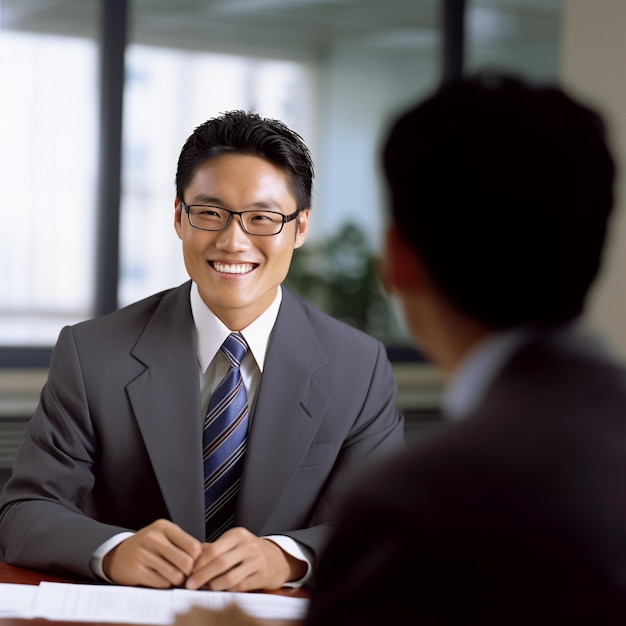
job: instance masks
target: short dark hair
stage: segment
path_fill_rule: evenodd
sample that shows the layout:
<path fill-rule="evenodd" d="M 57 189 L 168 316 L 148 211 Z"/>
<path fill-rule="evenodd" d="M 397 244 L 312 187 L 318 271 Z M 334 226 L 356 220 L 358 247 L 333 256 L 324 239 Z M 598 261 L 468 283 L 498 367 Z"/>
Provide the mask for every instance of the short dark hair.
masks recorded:
<path fill-rule="evenodd" d="M 400 116 L 392 126 L 383 148 L 383 165 L 387 180 L 392 217 L 403 237 L 411 244 L 438 285 L 459 308 L 492 327 L 503 328 L 525 323 L 552 324 L 574 319 L 583 311 L 586 295 L 600 267 L 609 216 L 613 207 L 615 165 L 607 143 L 604 122 L 597 112 L 574 99 L 557 86 L 533 84 L 521 78 L 497 72 L 483 72 L 438 88 L 432 95 Z"/>
<path fill-rule="evenodd" d="M 310 153 L 301 136 L 277 119 L 262 118 L 259 114 L 238 110 L 233 110 L 212 118 L 195 128 L 183 146 L 179 157 L 175 181 L 177 198 L 183 199 L 184 190 L 188 187 L 199 165 L 209 159 L 225 153 L 237 153 L 256 156 L 265 159 L 285 172 L 299 210 L 311 207 L 311 198 L 314 169 Z"/>

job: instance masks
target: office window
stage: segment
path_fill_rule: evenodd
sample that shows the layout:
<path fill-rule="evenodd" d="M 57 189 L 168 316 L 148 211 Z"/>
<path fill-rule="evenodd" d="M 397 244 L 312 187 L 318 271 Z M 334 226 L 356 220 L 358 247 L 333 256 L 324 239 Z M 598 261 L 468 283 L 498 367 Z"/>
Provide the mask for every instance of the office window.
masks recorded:
<path fill-rule="evenodd" d="M 3 197 L 0 208 L 0 345 L 46 345 L 54 341 L 61 325 L 85 318 L 92 310 L 93 265 L 96 167 L 96 47 L 92 40 L 64 36 L 2 31 L 0 38 L 0 78 L 2 97 L 0 112 L 0 187 Z"/>
<path fill-rule="evenodd" d="M 126 64 L 120 205 L 106 208 L 120 213 L 120 267 L 117 292 L 119 306 L 186 280 L 178 240 L 172 226 L 175 166 L 182 143 L 197 124 L 226 109 L 243 108 L 280 118 L 301 133 L 312 150 L 316 168 L 310 239 L 296 254 L 288 284 L 332 313 L 373 333 L 389 344 L 408 345 L 406 334 L 390 303 L 377 289 L 372 263 L 381 250 L 385 196 L 377 161 L 379 143 L 387 123 L 396 112 L 436 86 L 441 78 L 441 0 L 358 0 L 349 3 L 290 0 L 199 3 L 183 0 L 176 3 L 129 0 L 129 30 Z M 106 0 L 0 0 L 0 184 L 4 199 L 0 206 L 0 264 L 0 365 L 12 365 L 1 358 L 8 348 L 41 347 L 50 350 L 62 326 L 100 313 L 95 308 L 97 228 L 99 89 L 97 27 Z M 561 0 L 467 0 L 466 70 L 495 65 L 550 79 L 557 76 Z"/>

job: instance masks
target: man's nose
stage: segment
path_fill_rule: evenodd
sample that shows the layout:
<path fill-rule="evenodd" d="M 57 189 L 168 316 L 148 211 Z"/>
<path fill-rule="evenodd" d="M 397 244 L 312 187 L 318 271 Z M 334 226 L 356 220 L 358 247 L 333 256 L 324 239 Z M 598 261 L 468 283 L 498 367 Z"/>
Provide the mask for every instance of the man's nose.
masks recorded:
<path fill-rule="evenodd" d="M 239 246 L 243 245 L 247 246 L 250 242 L 250 236 L 244 229 L 241 215 L 232 215 L 231 218 L 225 229 L 219 232 L 218 242 L 222 245 L 235 245 Z"/>

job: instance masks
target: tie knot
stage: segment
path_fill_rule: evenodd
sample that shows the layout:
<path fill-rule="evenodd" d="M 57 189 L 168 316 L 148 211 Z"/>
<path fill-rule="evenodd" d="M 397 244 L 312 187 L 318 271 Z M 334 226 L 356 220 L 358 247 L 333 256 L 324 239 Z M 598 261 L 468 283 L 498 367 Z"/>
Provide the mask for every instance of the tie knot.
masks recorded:
<path fill-rule="evenodd" d="M 231 367 L 239 367 L 244 357 L 247 350 L 247 345 L 243 336 L 239 333 L 231 333 L 222 344 L 221 349 L 224 353 L 231 364 Z"/>

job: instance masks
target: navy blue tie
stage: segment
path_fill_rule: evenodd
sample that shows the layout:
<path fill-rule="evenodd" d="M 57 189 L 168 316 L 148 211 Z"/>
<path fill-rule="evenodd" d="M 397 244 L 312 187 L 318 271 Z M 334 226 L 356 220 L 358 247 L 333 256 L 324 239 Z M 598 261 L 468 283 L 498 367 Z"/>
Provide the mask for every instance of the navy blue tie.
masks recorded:
<path fill-rule="evenodd" d="M 210 400 L 204 425 L 203 443 L 206 540 L 211 542 L 233 525 L 236 502 L 247 439 L 248 421 L 248 407 L 246 390 L 241 377 L 240 364 L 247 350 L 247 345 L 243 337 L 238 333 L 232 333 L 225 341 L 221 348 L 230 363 L 229 370 L 214 392 Z"/>

